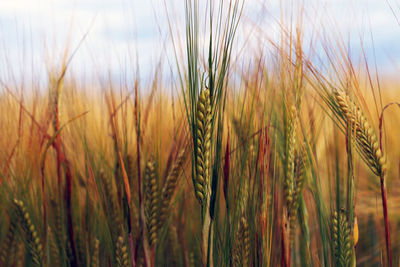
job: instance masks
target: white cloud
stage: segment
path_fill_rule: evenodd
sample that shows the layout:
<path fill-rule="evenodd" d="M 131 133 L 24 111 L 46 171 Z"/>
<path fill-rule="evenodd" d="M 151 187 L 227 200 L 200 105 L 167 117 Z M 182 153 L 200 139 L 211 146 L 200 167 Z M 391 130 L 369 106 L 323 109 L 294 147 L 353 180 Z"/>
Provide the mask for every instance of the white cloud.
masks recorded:
<path fill-rule="evenodd" d="M 9 45 L 7 49 L 10 62 L 20 62 L 22 47 L 26 50 L 25 57 L 31 57 L 33 61 L 43 61 L 44 48 L 42 43 L 47 43 L 47 52 L 52 55 L 60 55 L 68 41 L 72 48 L 76 46 L 89 27 L 90 31 L 84 45 L 74 59 L 74 64 L 77 68 L 82 64 L 89 73 L 91 64 L 95 65 L 100 58 L 104 61 L 109 60 L 111 67 L 117 71 L 121 61 L 125 61 L 130 48 L 133 55 L 137 51 L 139 55 L 139 63 L 142 69 L 146 71 L 158 61 L 161 54 L 166 55 L 173 61 L 173 56 L 171 43 L 167 42 L 165 51 L 162 42 L 168 34 L 168 26 L 165 14 L 164 3 L 168 4 L 168 11 L 175 27 L 182 33 L 184 29 L 184 19 L 183 0 L 72 0 L 16 0 L 12 1 L 0 1 L 0 40 L 8 40 L 0 47 Z M 343 36 L 354 35 L 362 30 L 369 37 L 369 29 L 376 37 L 375 41 L 377 50 L 388 50 L 387 44 L 400 39 L 400 28 L 385 1 L 373 0 L 304 0 L 305 15 L 304 20 L 305 29 L 310 28 L 312 24 L 339 29 Z M 252 32 L 253 36 L 249 44 L 250 48 L 258 49 L 259 43 L 265 41 L 258 31 L 254 30 L 253 23 L 259 25 L 265 37 L 278 40 L 279 36 L 279 14 L 280 0 L 247 0 L 244 15 L 242 32 Z M 0 48 L 0 58 L 5 50 Z M 244 41 L 245 37 L 241 36 L 238 41 Z M 286 1 L 290 3 L 295 1 Z"/>

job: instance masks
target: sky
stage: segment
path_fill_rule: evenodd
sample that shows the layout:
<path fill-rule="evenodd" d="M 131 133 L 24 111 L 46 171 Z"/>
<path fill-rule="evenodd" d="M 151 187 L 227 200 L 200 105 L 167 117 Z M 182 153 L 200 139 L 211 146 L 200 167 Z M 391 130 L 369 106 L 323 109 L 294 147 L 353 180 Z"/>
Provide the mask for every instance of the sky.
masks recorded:
<path fill-rule="evenodd" d="M 184 0 L 12 0 L 14 1 L 0 1 L 0 76 L 3 81 L 29 73 L 42 77 L 48 68 L 59 68 L 65 48 L 69 47 L 70 55 L 74 48 L 79 47 L 71 63 L 71 72 L 79 76 L 90 76 L 94 74 L 116 78 L 136 72 L 138 66 L 143 77 L 151 77 L 162 58 L 164 68 L 172 70 L 175 63 L 175 56 L 169 30 L 167 16 L 171 21 L 176 40 L 183 42 L 183 35 L 177 36 L 184 30 Z M 364 48 L 370 60 L 376 58 L 379 71 L 387 73 L 396 73 L 400 71 L 398 63 L 400 59 L 400 25 L 396 19 L 400 14 L 400 6 L 395 0 L 303 0 L 305 10 L 303 20 L 305 39 L 315 37 L 315 32 L 333 32 L 337 31 L 344 39 L 349 40 L 350 50 L 355 56 L 361 52 L 360 36 L 362 36 Z M 255 51 L 271 52 L 266 40 L 279 40 L 280 29 L 279 20 L 281 7 L 290 7 L 293 0 L 282 1 L 276 0 L 246 0 L 238 40 L 238 47 L 242 48 L 243 58 L 251 58 Z"/>

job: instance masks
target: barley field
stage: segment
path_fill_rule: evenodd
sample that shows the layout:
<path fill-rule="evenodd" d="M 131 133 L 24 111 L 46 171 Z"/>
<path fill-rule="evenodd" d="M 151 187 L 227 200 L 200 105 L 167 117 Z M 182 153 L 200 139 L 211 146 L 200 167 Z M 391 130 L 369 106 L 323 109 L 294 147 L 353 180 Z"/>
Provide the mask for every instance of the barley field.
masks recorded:
<path fill-rule="evenodd" d="M 361 50 L 358 58 L 353 57 L 344 34 L 329 35 L 328 30 L 314 30 L 312 41 L 308 32 L 307 0 L 302 5 L 289 0 L 280 11 L 294 16 L 280 16 L 277 38 L 269 40 L 261 26 L 252 24 L 243 12 L 247 2 L 242 0 L 216 1 L 182 0 L 183 32 L 179 35 L 172 17 L 168 17 L 169 27 L 168 37 L 172 40 L 174 55 L 159 60 L 169 64 L 169 69 L 155 67 L 148 81 L 144 82 L 134 69 L 132 79 L 114 79 L 94 76 L 83 83 L 70 63 L 74 61 L 81 46 L 66 43 L 62 52 L 37 79 L 24 78 L 23 68 L 15 79 L 0 74 L 0 266 L 272 266 L 400 266 L 400 92 L 397 81 L 379 72 L 375 57 L 366 56 L 367 51 Z M 272 49 L 266 50 L 247 47 L 242 24 L 251 25 L 256 35 Z M 251 64 L 241 64 L 241 58 L 250 59 Z M 389 10 L 387 16 L 397 16 Z M 370 39 L 358 40 L 366 44 Z"/>

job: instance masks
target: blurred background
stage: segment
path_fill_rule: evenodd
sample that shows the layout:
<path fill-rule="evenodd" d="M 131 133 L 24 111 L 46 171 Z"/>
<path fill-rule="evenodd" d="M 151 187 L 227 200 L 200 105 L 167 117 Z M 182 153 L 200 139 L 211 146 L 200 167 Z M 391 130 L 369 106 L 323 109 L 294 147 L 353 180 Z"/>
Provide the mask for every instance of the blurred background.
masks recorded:
<path fill-rule="evenodd" d="M 81 44 L 71 64 L 75 76 L 82 78 L 94 75 L 118 80 L 122 76 L 126 79 L 138 71 L 143 79 L 151 78 L 155 69 L 160 66 L 172 76 L 175 72 L 175 57 L 171 35 L 172 33 L 177 47 L 184 45 L 184 1 L 172 0 L 152 0 L 148 1 L 132 0 L 81 0 L 77 1 L 63 0 L 17 0 L 0 2 L 0 77 L 4 80 L 13 79 L 24 73 L 25 77 L 30 75 L 41 76 L 51 64 L 61 57 L 67 46 L 72 51 Z M 392 0 L 341 0 L 271 1 L 247 0 L 238 36 L 237 63 L 243 66 L 250 64 L 254 53 L 262 53 L 267 56 L 275 49 L 271 43 L 279 40 L 283 17 L 288 21 L 296 15 L 292 8 L 298 2 L 302 7 L 302 23 L 305 44 L 304 49 L 311 55 L 322 57 L 319 53 L 322 49 L 315 44 L 315 40 L 343 40 L 356 65 L 363 51 L 370 62 L 376 64 L 380 74 L 394 78 L 399 71 L 400 47 L 398 43 L 400 39 L 400 27 L 398 19 L 400 12 L 400 3 Z"/>

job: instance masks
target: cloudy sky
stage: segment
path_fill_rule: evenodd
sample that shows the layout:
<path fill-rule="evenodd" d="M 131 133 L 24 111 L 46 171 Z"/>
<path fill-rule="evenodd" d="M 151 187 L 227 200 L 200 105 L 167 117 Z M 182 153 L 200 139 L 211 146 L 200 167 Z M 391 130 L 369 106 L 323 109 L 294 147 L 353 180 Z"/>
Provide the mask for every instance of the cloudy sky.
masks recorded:
<path fill-rule="evenodd" d="M 20 0 L 0 1 L 0 69 L 3 79 L 10 78 L 12 72 L 39 73 L 59 62 L 63 51 L 68 43 L 72 50 L 77 47 L 83 36 L 87 35 L 72 61 L 73 71 L 79 74 L 99 74 L 129 72 L 135 69 L 137 63 L 140 67 L 140 71 L 144 76 L 152 72 L 161 58 L 166 66 L 174 63 L 174 56 L 167 23 L 167 13 L 173 23 L 173 28 L 178 30 L 184 28 L 184 14 L 183 10 L 184 0 Z M 303 23 L 307 36 L 312 37 L 314 32 L 336 31 L 346 40 L 350 39 L 351 50 L 356 54 L 360 51 L 360 36 L 363 36 L 365 49 L 371 59 L 373 54 L 371 46 L 373 40 L 378 67 L 385 72 L 400 72 L 397 63 L 400 59 L 400 26 L 396 18 L 400 15 L 400 4 L 393 0 L 304 0 L 304 14 Z M 259 45 L 266 43 L 266 39 L 277 40 L 279 36 L 279 18 L 281 2 L 287 7 L 291 1 L 267 0 L 246 0 L 241 30 L 241 44 L 249 51 L 260 49 Z M 252 36 L 248 40 L 242 36 Z M 256 30 L 255 25 L 263 31 Z"/>

